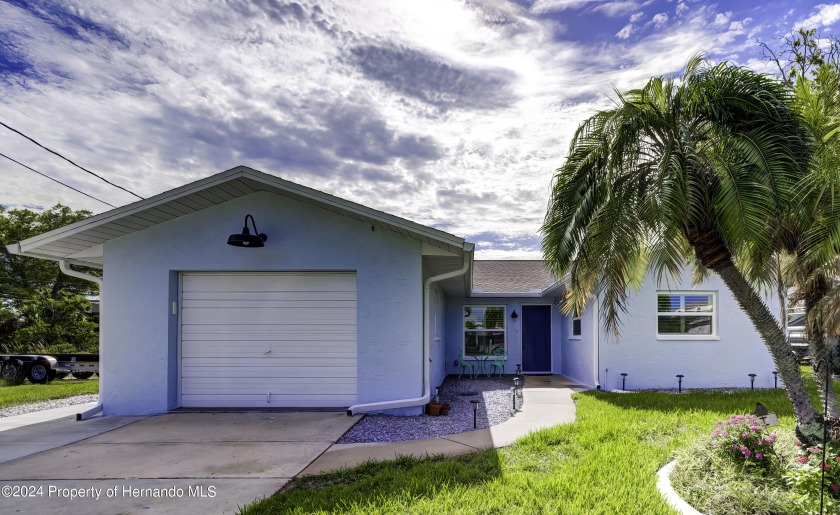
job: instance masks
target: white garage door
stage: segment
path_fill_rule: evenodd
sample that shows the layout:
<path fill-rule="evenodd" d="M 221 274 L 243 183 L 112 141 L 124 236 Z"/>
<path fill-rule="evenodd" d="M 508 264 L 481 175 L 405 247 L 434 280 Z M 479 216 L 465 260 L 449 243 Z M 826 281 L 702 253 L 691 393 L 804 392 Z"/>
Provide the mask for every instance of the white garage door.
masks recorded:
<path fill-rule="evenodd" d="M 356 277 L 354 273 L 183 273 L 181 291 L 181 399 L 183 407 L 347 407 L 357 402 Z"/>

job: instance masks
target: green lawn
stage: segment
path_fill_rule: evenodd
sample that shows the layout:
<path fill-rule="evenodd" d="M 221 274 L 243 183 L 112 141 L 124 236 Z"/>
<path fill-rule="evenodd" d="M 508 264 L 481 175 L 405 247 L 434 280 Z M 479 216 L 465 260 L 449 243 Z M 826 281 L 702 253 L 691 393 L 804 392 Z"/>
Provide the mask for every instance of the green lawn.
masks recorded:
<path fill-rule="evenodd" d="M 390 463 L 368 464 L 346 471 L 310 478 L 296 479 L 286 488 L 268 499 L 245 508 L 243 514 L 334 512 L 366 514 L 373 513 L 525 513 L 604 514 L 628 513 L 663 514 L 674 512 L 662 501 L 656 486 L 655 472 L 669 460 L 674 450 L 687 445 L 698 435 L 710 432 L 716 420 L 734 413 L 752 412 L 759 401 L 780 416 L 782 424 L 792 426 L 794 422 L 792 408 L 783 390 L 770 389 L 730 393 L 686 393 L 679 395 L 661 393 L 615 394 L 592 392 L 576 393 L 577 419 L 575 423 L 540 431 L 520 440 L 513 447 L 485 451 L 455 458 L 405 459 Z"/>
<path fill-rule="evenodd" d="M 2 408 L 46 400 L 57 399 L 87 394 L 99 394 L 99 383 L 98 379 L 79 380 L 73 379 L 51 381 L 47 384 L 31 384 L 27 382 L 17 386 L 10 386 L 0 383 L 0 408 Z"/>

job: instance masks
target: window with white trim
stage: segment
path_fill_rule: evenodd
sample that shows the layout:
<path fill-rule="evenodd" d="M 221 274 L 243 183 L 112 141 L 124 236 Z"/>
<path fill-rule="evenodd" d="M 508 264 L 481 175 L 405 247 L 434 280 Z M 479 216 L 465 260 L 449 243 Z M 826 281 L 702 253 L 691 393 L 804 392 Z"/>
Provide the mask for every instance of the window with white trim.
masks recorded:
<path fill-rule="evenodd" d="M 493 351 L 498 348 L 506 349 L 505 310 L 505 306 L 472 305 L 463 307 L 464 319 L 464 356 L 485 356 L 492 355 Z"/>
<path fill-rule="evenodd" d="M 710 337 L 716 335 L 716 292 L 689 292 L 659 291 L 657 295 L 657 335 L 661 337 L 695 337 Z"/>
<path fill-rule="evenodd" d="M 581 316 L 571 316 L 571 333 L 570 337 L 573 338 L 578 339 L 581 337 L 581 333 L 582 325 Z"/>

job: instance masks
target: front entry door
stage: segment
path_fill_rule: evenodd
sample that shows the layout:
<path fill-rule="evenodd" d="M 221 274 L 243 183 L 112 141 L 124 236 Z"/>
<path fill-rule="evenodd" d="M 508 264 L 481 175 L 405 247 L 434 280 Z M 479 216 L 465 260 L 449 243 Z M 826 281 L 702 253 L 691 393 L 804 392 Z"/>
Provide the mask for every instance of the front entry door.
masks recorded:
<path fill-rule="evenodd" d="M 523 320 L 523 373 L 551 373 L 551 305 L 539 305 L 529 306 L 522 306 Z"/>

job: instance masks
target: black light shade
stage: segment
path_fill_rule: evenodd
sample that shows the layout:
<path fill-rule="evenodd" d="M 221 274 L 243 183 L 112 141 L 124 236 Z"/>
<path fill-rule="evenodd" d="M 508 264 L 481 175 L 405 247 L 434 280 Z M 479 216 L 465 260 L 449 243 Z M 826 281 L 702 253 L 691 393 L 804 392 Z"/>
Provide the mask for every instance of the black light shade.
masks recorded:
<path fill-rule="evenodd" d="M 241 247 L 263 247 L 267 238 L 266 234 L 258 232 L 253 218 L 249 213 L 245 219 L 245 225 L 241 233 L 231 234 L 228 239 L 227 244 L 232 246 Z M 247 226 L 249 217 L 255 234 L 251 234 Z"/>
<path fill-rule="evenodd" d="M 517 314 L 516 310 L 514 310 L 511 315 L 511 318 L 515 320 L 518 318 L 518 314 Z"/>

